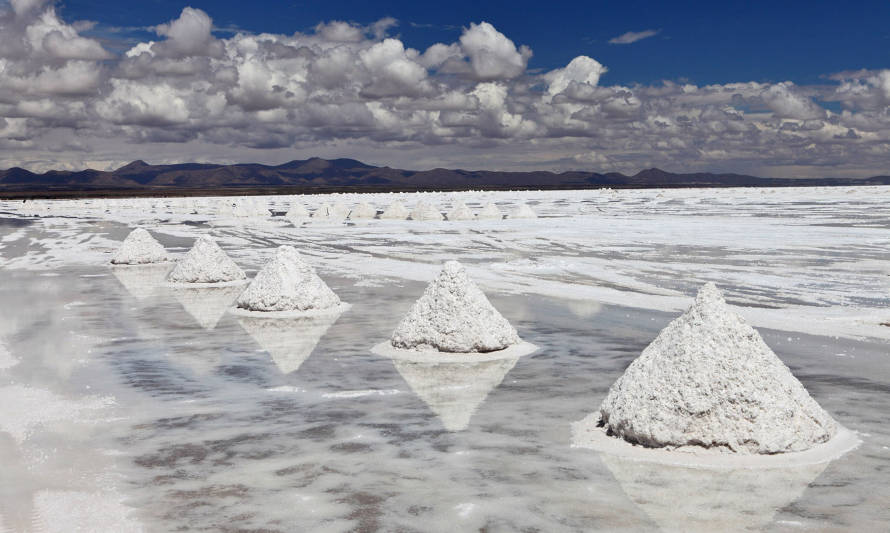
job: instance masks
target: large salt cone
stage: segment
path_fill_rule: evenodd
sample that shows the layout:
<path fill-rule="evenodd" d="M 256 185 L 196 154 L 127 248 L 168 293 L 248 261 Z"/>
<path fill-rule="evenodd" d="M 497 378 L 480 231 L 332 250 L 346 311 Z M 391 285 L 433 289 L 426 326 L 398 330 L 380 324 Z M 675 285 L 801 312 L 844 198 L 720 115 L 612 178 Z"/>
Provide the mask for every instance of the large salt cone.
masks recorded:
<path fill-rule="evenodd" d="M 511 213 L 508 216 L 508 218 L 513 219 L 533 219 L 538 218 L 536 213 L 534 211 L 528 204 L 522 203 Z"/>
<path fill-rule="evenodd" d="M 246 279 L 245 273 L 218 245 L 211 237 L 205 235 L 198 238 L 194 245 L 185 256 L 168 275 L 167 280 L 174 283 L 218 283 L 238 281 Z"/>
<path fill-rule="evenodd" d="M 172 266 L 170 263 L 160 263 L 158 264 L 151 264 L 127 266 L 123 267 L 113 267 L 110 269 L 115 277 L 127 291 L 133 297 L 140 300 L 154 296 L 163 285 L 166 277 Z"/>
<path fill-rule="evenodd" d="M 628 497 L 664 532 L 761 531 L 772 522 L 776 512 L 798 500 L 806 489 L 827 467 L 828 463 L 805 465 L 796 467 L 717 469 L 694 468 L 648 462 L 602 453 L 600 457 Z"/>
<path fill-rule="evenodd" d="M 273 258 L 260 270 L 247 288 L 237 299 L 237 307 L 248 311 L 269 312 L 300 311 L 319 311 L 332 309 L 340 306 L 340 299 L 317 274 L 312 266 L 303 261 L 296 249 L 291 246 L 285 245 L 278 248 Z"/>
<path fill-rule="evenodd" d="M 468 276 L 463 266 L 456 261 L 448 261 L 436 279 L 428 285 L 424 293 L 397 327 L 391 338 L 391 345 L 397 349 L 429 350 L 460 353 L 491 352 L 503 349 L 522 342 L 516 331 L 502 315 L 493 307 L 484 294 Z"/>
<path fill-rule="evenodd" d="M 400 201 L 396 200 L 388 207 L 384 211 L 380 216 L 381 219 L 405 220 L 409 217 L 410 213 L 408 210 Z"/>
<path fill-rule="evenodd" d="M 489 202 L 478 214 L 477 217 L 480 219 L 497 219 L 499 220 L 503 218 L 503 214 L 497 206 L 493 203 Z"/>
<path fill-rule="evenodd" d="M 410 214 L 411 219 L 417 221 L 431 221 L 444 220 L 442 214 L 439 209 L 432 205 L 420 200 Z"/>
<path fill-rule="evenodd" d="M 127 236 L 114 256 L 111 260 L 111 264 L 126 265 L 138 265 L 164 262 L 169 260 L 169 256 L 164 248 L 158 241 L 153 238 L 149 232 L 142 228 L 136 228 Z"/>
<path fill-rule="evenodd" d="M 257 343 L 264 350 L 269 353 L 276 365 L 283 374 L 288 374 L 296 371 L 311 354 L 323 336 L 338 318 L 339 314 L 328 315 L 305 318 L 271 318 L 244 316 L 240 316 L 238 320 L 242 327 Z"/>
<path fill-rule="evenodd" d="M 395 367 L 411 388 L 430 408 L 441 420 L 446 430 L 454 432 L 466 430 L 471 418 L 485 400 L 490 392 L 500 384 L 505 376 L 515 366 L 518 357 L 472 363 L 440 363 L 418 362 L 397 359 L 393 360 Z"/>
<path fill-rule="evenodd" d="M 174 296 L 182 306 L 198 323 L 201 327 L 207 330 L 213 330 L 243 289 L 239 286 L 219 286 L 215 287 L 192 288 L 188 287 L 176 287 L 173 291 Z"/>
<path fill-rule="evenodd" d="M 475 214 L 462 202 L 457 202 L 452 210 L 447 213 L 447 217 L 449 221 L 454 221 L 471 220 L 475 218 Z"/>
<path fill-rule="evenodd" d="M 729 450 L 744 454 L 769 454 L 803 451 L 830 440 L 838 430 L 837 424 L 810 396 L 802 385 L 755 331 L 740 316 L 729 309 L 715 285 L 708 283 L 700 290 L 692 307 L 666 327 L 612 386 L 600 409 L 601 422 L 607 431 L 628 441 L 650 447 L 696 446 Z"/>
<path fill-rule="evenodd" d="M 350 220 L 363 219 L 372 219 L 376 217 L 377 213 L 375 208 L 366 202 L 363 202 L 357 206 L 350 212 L 348 217 Z"/>

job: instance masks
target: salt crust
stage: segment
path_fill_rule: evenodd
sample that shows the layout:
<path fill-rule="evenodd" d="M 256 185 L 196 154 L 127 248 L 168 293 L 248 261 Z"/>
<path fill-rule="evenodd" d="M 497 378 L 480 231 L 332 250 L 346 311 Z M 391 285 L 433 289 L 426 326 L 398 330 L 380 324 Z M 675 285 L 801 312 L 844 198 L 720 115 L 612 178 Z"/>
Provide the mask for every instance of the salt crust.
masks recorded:
<path fill-rule="evenodd" d="M 478 213 L 477 218 L 482 219 L 503 219 L 503 214 L 497 206 L 494 203 L 490 202 Z"/>
<path fill-rule="evenodd" d="M 504 349 L 521 342 L 517 332 L 501 314 L 493 307 L 484 294 L 468 276 L 463 266 L 456 261 L 447 261 L 435 280 L 431 282 L 406 316 L 395 329 L 390 340 L 392 348 L 421 351 L 435 351 L 453 353 L 492 352 Z"/>
<path fill-rule="evenodd" d="M 214 284 L 218 286 L 225 284 L 237 284 L 246 282 L 246 276 L 242 269 L 225 253 L 211 237 L 205 235 L 198 238 L 193 246 L 186 255 L 167 276 L 167 281 L 174 284 L 201 284 L 205 285 Z"/>
<path fill-rule="evenodd" d="M 411 219 L 417 221 L 437 221 L 445 219 L 437 207 L 434 206 L 423 201 L 419 201 L 411 212 L 410 215 Z"/>
<path fill-rule="evenodd" d="M 408 210 L 400 201 L 396 200 L 388 207 L 384 211 L 379 218 L 382 219 L 405 220 L 409 217 L 410 213 Z"/>
<path fill-rule="evenodd" d="M 0 341 L 0 370 L 8 369 L 18 364 L 19 360 L 13 357 L 9 352 L 2 341 Z"/>
<path fill-rule="evenodd" d="M 452 210 L 447 213 L 447 220 L 452 221 L 471 220 L 475 219 L 475 215 L 463 202 L 459 202 L 454 205 Z"/>
<path fill-rule="evenodd" d="M 169 260 L 169 256 L 164 248 L 158 241 L 153 238 L 149 232 L 142 228 L 136 228 L 127 236 L 114 256 L 111 260 L 111 263 L 117 265 L 139 265 L 165 262 Z"/>
<path fill-rule="evenodd" d="M 350 220 L 361 219 L 372 219 L 376 217 L 377 213 L 375 208 L 366 202 L 363 202 L 357 206 L 350 212 L 348 217 Z"/>
<path fill-rule="evenodd" d="M 632 444 L 607 434 L 606 428 L 600 427 L 599 413 L 594 413 L 579 421 L 572 424 L 572 447 L 592 449 L 607 454 L 638 461 L 693 468 L 725 468 L 729 469 L 746 468 L 755 469 L 800 467 L 831 462 L 856 448 L 862 443 L 856 434 L 843 426 L 837 425 L 837 431 L 830 440 L 803 451 L 772 454 L 736 454 L 695 446 L 686 446 L 674 449 L 662 448 L 651 448 Z"/>
<path fill-rule="evenodd" d="M 710 282 L 700 290 L 693 305 L 680 317 L 671 322 L 628 368 L 612 386 L 600 408 L 600 422 L 608 432 L 629 442 L 649 447 L 685 447 L 708 448 L 741 454 L 772 454 L 804 451 L 830 440 L 839 426 L 810 396 L 802 385 L 765 343 L 757 332 L 727 306 L 716 286 Z"/>
<path fill-rule="evenodd" d="M 237 299 L 236 308 L 252 311 L 265 312 L 298 312 L 325 311 L 338 308 L 341 303 L 339 298 L 316 273 L 313 267 L 304 261 L 293 246 L 284 245 L 278 248 L 273 258 L 260 270 L 247 288 Z"/>

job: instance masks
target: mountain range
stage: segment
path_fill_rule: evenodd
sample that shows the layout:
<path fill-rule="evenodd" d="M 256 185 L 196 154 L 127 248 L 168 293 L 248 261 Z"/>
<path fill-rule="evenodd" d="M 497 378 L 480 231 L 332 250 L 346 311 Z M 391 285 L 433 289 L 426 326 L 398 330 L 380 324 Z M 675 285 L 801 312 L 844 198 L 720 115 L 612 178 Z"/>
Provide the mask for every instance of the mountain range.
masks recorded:
<path fill-rule="evenodd" d="M 331 159 L 311 158 L 306 160 L 296 160 L 276 166 L 257 164 L 236 164 L 230 165 L 195 163 L 164 165 L 151 165 L 138 160 L 112 171 L 87 170 L 75 171 L 48 171 L 40 175 L 18 167 L 0 171 L 0 196 L 11 197 L 98 194 L 194 194 L 198 192 L 292 192 L 458 190 L 467 189 L 577 189 L 600 188 L 751 187 L 883 185 L 890 185 L 890 176 L 876 176 L 868 178 L 768 178 L 728 173 L 671 173 L 655 168 L 644 170 L 633 175 L 576 171 L 557 173 L 545 171 L 473 171 L 438 168 L 430 170 L 418 171 L 372 166 L 353 159 Z"/>

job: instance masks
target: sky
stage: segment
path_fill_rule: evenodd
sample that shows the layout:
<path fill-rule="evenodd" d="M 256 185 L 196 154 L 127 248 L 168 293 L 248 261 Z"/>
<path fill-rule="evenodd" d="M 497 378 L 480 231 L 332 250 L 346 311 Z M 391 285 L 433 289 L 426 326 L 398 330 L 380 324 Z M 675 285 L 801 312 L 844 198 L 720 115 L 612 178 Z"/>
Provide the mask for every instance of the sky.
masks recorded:
<path fill-rule="evenodd" d="M 635 172 L 653 166 L 677 172 L 700 171 L 737 172 L 780 177 L 863 176 L 886 173 L 890 157 L 890 2 L 528 2 L 269 2 L 147 0 L 140 2 L 0 0 L 0 168 L 20 166 L 36 171 L 85 168 L 112 169 L 138 158 L 154 164 L 189 161 L 278 163 L 311 157 L 351 157 L 373 164 L 413 169 L 448 168 L 519 170 L 577 170 Z"/>

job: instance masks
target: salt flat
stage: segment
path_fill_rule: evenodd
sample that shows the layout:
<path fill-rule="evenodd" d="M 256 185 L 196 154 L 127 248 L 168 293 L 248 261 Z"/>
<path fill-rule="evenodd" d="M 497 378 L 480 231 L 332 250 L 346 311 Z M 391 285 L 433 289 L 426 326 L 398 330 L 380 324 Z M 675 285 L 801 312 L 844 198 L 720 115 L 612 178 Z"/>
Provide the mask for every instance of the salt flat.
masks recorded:
<path fill-rule="evenodd" d="M 281 530 L 514 530 L 524 527 L 550 531 L 708 529 L 704 517 L 729 529 L 877 529 L 890 521 L 890 496 L 882 472 L 890 466 L 890 434 L 885 425 L 890 396 L 890 260 L 890 209 L 884 188 L 490 192 L 272 197 L 262 199 L 276 216 L 244 217 L 216 214 L 213 199 L 133 201 L 47 201 L 37 210 L 17 202 L 0 202 L 0 338 L 8 354 L 0 368 L 0 458 L 13 476 L 0 491 L 0 530 L 65 530 L 61 515 L 89 530 L 254 529 Z M 571 445 L 571 425 L 598 406 L 612 382 L 669 321 L 689 305 L 698 286 L 712 280 L 830 414 L 861 437 L 862 447 L 821 469 L 756 476 L 630 465 Z M 117 273 L 107 264 L 124 237 L 137 225 L 147 228 L 178 260 L 202 234 L 210 234 L 251 278 L 280 244 L 292 244 L 352 309 L 330 324 L 253 328 L 225 311 L 238 292 L 197 295 L 162 285 L 163 275 L 146 269 Z M 458 259 L 523 338 L 542 350 L 498 368 L 397 362 L 370 353 L 370 347 L 384 340 L 448 259 Z M 538 219 L 445 221 L 311 220 L 294 225 L 281 216 L 297 201 L 312 211 L 322 205 L 369 203 L 381 211 L 397 198 L 411 210 L 420 199 L 446 213 L 460 201 L 477 213 L 491 201 L 507 214 L 524 201 L 538 213 Z M 66 512 L 91 501 L 96 513 Z"/>

